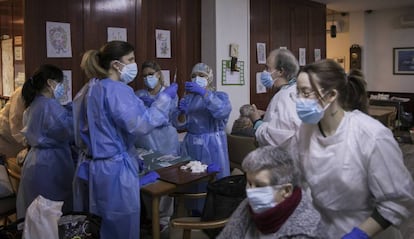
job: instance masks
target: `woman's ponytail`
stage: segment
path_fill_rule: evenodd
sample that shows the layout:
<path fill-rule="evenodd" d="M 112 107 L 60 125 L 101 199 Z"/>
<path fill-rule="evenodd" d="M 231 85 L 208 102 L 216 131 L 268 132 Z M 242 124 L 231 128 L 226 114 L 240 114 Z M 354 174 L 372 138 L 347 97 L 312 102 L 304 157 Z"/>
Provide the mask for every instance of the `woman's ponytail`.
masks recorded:
<path fill-rule="evenodd" d="M 368 111 L 368 98 L 366 88 L 366 82 L 363 75 L 361 71 L 356 69 L 352 69 L 349 73 L 347 77 L 347 99 L 343 102 L 345 102 L 344 108 L 347 110 L 352 110 L 357 109 L 365 113 L 369 112 Z"/>

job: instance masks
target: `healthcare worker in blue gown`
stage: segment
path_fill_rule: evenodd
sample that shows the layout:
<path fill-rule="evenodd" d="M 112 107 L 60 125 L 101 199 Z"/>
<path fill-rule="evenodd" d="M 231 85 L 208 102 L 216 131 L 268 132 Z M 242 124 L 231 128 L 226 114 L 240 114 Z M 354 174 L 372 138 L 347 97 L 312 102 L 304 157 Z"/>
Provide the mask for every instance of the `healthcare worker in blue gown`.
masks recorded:
<path fill-rule="evenodd" d="M 153 129 L 148 134 L 137 137 L 135 145 L 138 148 L 143 148 L 147 150 L 152 150 L 167 155 L 180 156 L 180 147 L 177 130 L 172 124 L 170 120 L 169 122 Z M 154 61 L 145 61 L 141 67 L 141 74 L 143 78 L 145 89 L 137 90 L 135 93 L 144 103 L 148 108 L 151 107 L 152 103 L 157 99 L 166 88 L 164 85 L 164 77 L 161 71 L 160 65 Z M 172 197 L 166 196 L 161 196 L 159 204 L 159 212 L 161 231 L 167 228 L 174 209 L 173 205 L 174 202 Z M 142 195 L 142 204 L 145 205 L 145 210 L 148 221 L 150 223 L 152 214 L 152 198 Z M 168 106 L 170 115 L 171 115 L 178 105 L 178 96 L 171 100 Z"/>
<path fill-rule="evenodd" d="M 230 172 L 227 144 L 227 140 L 225 130 L 231 110 L 231 104 L 228 96 L 225 92 L 215 91 L 211 86 L 213 79 L 213 71 L 209 66 L 203 63 L 198 63 L 192 68 L 191 78 L 192 82 L 185 82 L 186 95 L 180 100 L 178 109 L 174 112 L 173 123 L 177 129 L 186 129 L 187 133 L 182 143 L 181 148 L 183 156 L 190 156 L 192 160 L 197 160 L 211 167 L 213 171 L 217 171 L 217 178 L 229 176 Z M 194 209 L 200 212 L 204 203 L 199 200 Z M 205 191 L 205 185 L 198 187 L 197 191 Z"/>
<path fill-rule="evenodd" d="M 186 82 L 185 85 L 186 94 L 184 98 L 180 100 L 178 109 L 174 112 L 173 125 L 178 129 L 187 130 L 187 133 L 183 141 L 181 149 L 184 156 L 189 156 L 193 159 L 208 165 L 214 164 L 218 166 L 220 170 L 217 175 L 218 179 L 229 175 L 230 171 L 228 155 L 227 142 L 225 130 L 231 110 L 232 110 L 228 95 L 224 92 L 216 91 L 211 86 L 213 79 L 213 71 L 209 66 L 203 63 L 198 63 L 192 68 L 191 78 L 192 82 Z"/>
<path fill-rule="evenodd" d="M 71 211 L 73 207 L 72 200 L 72 180 L 74 173 L 74 163 L 71 156 L 70 143 L 73 139 L 73 121 L 71 109 L 66 108 L 61 105 L 58 100 L 64 95 L 63 74 L 62 70 L 55 66 L 51 65 L 41 65 L 35 72 L 24 84 L 22 90 L 22 95 L 27 108 L 23 117 L 23 127 L 22 132 L 25 137 L 30 148 L 24 163 L 22 170 L 21 180 L 17 197 L 17 218 L 24 218 L 28 207 L 35 198 L 40 195 L 51 200 L 64 202 L 62 209 L 63 212 Z"/>
<path fill-rule="evenodd" d="M 80 91 L 75 98 L 73 104 L 75 128 L 75 141 L 81 152 L 74 182 L 75 198 L 85 199 L 76 202 L 75 209 L 82 209 L 82 202 L 90 202 L 86 206 L 90 212 L 102 217 L 100 239 L 126 239 L 139 238 L 140 222 L 140 179 L 138 175 L 141 161 L 134 146 L 134 139 L 149 132 L 155 128 L 168 122 L 169 103 L 176 96 L 177 88 L 175 83 L 163 91 L 149 109 L 144 104 L 134 93 L 133 89 L 127 84 L 135 79 L 138 71 L 133 46 L 126 42 L 120 41 L 110 41 L 99 50 L 89 50 L 84 54 L 81 64 L 82 69 L 90 80 Z M 87 188 L 86 193 L 82 187 L 81 181 L 86 182 Z"/>
<path fill-rule="evenodd" d="M 167 123 L 155 128 L 147 135 L 138 137 L 135 145 L 140 148 L 150 149 L 164 154 L 168 154 L 176 156 L 180 154 L 180 148 L 177 130 L 170 122 Z M 144 80 L 145 88 L 137 91 L 135 93 L 144 103 L 149 108 L 166 88 L 164 85 L 164 77 L 161 71 L 161 68 L 159 64 L 153 61 L 145 61 L 142 65 L 142 75 Z M 170 103 L 169 108 L 171 114 L 178 105 L 178 97 L 175 97 Z"/>

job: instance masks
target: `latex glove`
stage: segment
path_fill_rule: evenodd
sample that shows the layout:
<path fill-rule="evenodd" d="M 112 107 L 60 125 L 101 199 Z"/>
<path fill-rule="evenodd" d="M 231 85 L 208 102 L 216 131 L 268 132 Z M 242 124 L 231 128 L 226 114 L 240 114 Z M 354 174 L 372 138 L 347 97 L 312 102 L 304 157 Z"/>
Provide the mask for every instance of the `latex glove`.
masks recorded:
<path fill-rule="evenodd" d="M 274 82 L 269 72 L 262 72 L 261 75 L 261 83 L 267 88 L 272 88 Z"/>
<path fill-rule="evenodd" d="M 186 82 L 185 85 L 185 90 L 188 92 L 194 93 L 203 96 L 207 93 L 207 90 L 202 87 L 200 87 L 197 83 L 193 82 Z"/>
<path fill-rule="evenodd" d="M 342 239 L 369 239 L 369 236 L 363 231 L 357 227 L 354 227 L 352 231 L 342 237 Z"/>
<path fill-rule="evenodd" d="M 165 93 L 173 99 L 176 97 L 177 93 L 178 87 L 177 83 L 172 83 L 171 85 L 166 88 L 163 92 Z"/>
<path fill-rule="evenodd" d="M 160 176 L 157 172 L 153 171 L 151 171 L 146 174 L 140 177 L 140 186 L 142 187 L 150 183 L 152 183 L 156 181 Z"/>
<path fill-rule="evenodd" d="M 181 113 L 186 114 L 187 114 L 188 110 L 188 105 L 186 101 L 183 99 L 185 98 L 181 99 L 179 103 L 178 108 L 179 109 Z"/>
<path fill-rule="evenodd" d="M 149 96 L 143 96 L 139 97 L 144 103 L 145 106 L 150 107 L 155 100 L 155 99 Z"/>
<path fill-rule="evenodd" d="M 212 163 L 208 165 L 207 170 L 208 173 L 219 172 L 220 172 L 221 168 L 218 164 Z"/>

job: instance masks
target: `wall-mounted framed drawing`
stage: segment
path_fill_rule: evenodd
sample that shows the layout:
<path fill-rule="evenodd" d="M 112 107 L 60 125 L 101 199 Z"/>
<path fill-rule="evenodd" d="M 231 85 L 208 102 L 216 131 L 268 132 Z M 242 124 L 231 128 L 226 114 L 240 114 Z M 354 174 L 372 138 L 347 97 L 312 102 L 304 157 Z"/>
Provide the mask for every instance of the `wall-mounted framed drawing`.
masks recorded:
<path fill-rule="evenodd" d="M 393 48 L 393 74 L 396 75 L 414 75 L 414 47 L 406 47 L 402 48 Z"/>

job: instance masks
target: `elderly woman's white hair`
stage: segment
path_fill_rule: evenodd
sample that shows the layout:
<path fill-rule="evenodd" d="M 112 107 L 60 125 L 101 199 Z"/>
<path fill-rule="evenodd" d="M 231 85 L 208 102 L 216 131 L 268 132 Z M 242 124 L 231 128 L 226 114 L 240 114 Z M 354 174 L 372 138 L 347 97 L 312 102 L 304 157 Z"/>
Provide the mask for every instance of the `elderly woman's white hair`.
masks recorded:
<path fill-rule="evenodd" d="M 211 67 L 204 63 L 196 63 L 192 69 L 192 70 L 191 74 L 198 73 L 202 73 L 208 76 L 207 79 L 208 83 L 207 88 L 213 89 L 212 83 L 214 78 L 213 73 L 213 69 L 212 71 Z"/>

